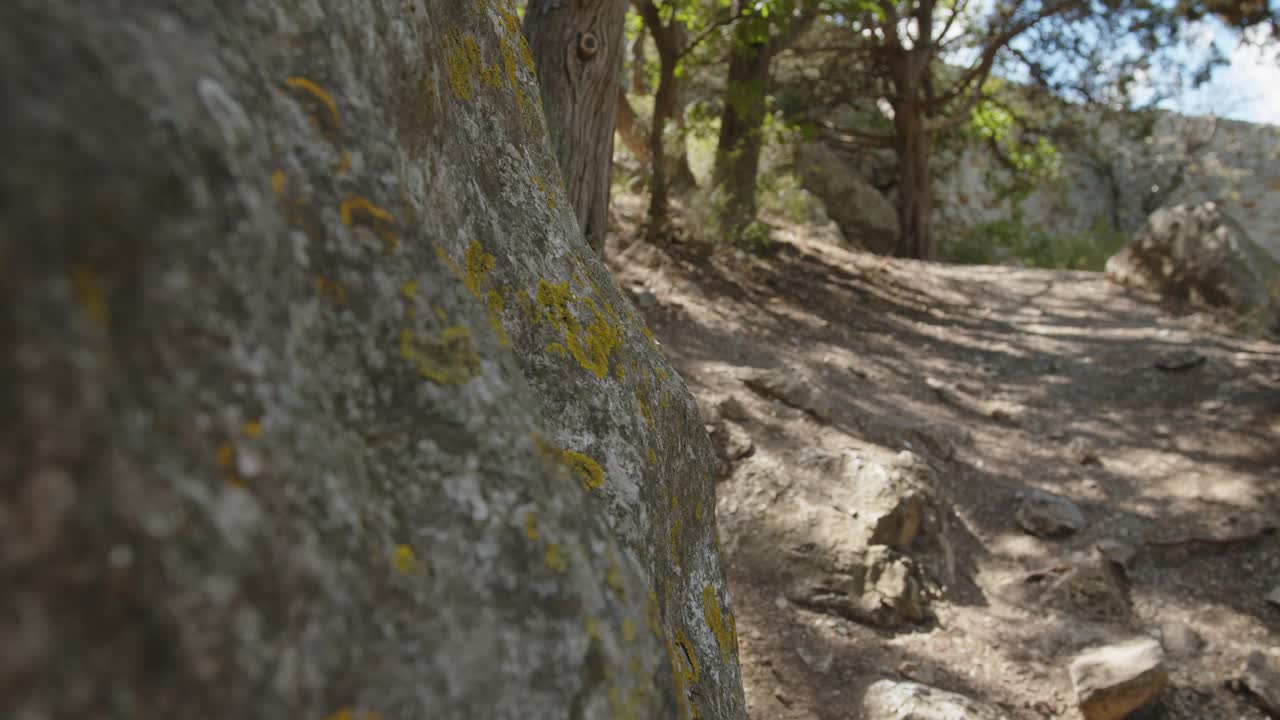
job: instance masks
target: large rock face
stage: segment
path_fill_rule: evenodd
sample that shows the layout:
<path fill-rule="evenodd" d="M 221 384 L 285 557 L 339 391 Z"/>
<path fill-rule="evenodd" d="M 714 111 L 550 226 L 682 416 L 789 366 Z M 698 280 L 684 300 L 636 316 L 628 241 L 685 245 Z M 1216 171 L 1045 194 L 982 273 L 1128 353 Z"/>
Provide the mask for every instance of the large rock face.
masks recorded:
<path fill-rule="evenodd" d="M 715 460 L 690 397 L 601 263 L 583 244 L 548 148 L 536 85 L 510 1 L 383 0 L 129 1 L 10 0 L 0 5 L 0 309 L 0 718 L 612 718 L 744 718 L 732 608 L 718 562 L 711 475 Z"/>
<path fill-rule="evenodd" d="M 895 250 L 900 233 L 895 209 L 892 203 L 860 176 L 856 168 L 828 146 L 818 143 L 809 143 L 799 147 L 796 152 L 796 162 L 804 186 L 822 200 L 831 219 L 835 221 L 847 240 L 878 254 L 890 254 Z"/>
<path fill-rule="evenodd" d="M 1280 265 L 1249 239 L 1240 227 L 1223 214 L 1214 202 L 1198 205 L 1182 205 L 1155 211 L 1131 244 L 1109 259 L 1106 266 L 1107 277 L 1120 284 L 1150 290 L 1203 305 L 1225 308 L 1251 318 L 1260 326 L 1267 327 L 1276 321 L 1276 306 L 1280 299 Z"/>

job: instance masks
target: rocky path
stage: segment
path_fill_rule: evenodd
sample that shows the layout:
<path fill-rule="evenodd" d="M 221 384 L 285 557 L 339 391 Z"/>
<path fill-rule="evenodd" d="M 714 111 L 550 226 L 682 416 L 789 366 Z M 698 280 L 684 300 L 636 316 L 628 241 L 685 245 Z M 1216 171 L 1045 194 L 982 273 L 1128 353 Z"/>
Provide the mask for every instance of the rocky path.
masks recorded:
<path fill-rule="evenodd" d="M 1081 718 L 1080 693 L 1094 692 L 1089 717 L 1118 717 L 1128 703 L 1144 703 L 1136 718 L 1264 718 L 1265 675 L 1280 662 L 1280 346 L 1236 335 L 1219 322 L 1113 288 L 1100 275 L 982 267 L 942 267 L 857 254 L 796 237 L 768 262 L 637 244 L 615 251 L 611 263 L 696 395 L 725 460 L 717 514 L 731 575 L 749 706 L 754 719 L 906 718 L 905 707 L 925 704 L 941 717 Z M 1146 638 L 1151 647 L 1113 649 L 1100 668 L 1074 661 L 1089 650 Z M 1240 681 L 1247 657 L 1259 671 Z M 1108 687 L 1128 679 L 1118 696 Z"/>

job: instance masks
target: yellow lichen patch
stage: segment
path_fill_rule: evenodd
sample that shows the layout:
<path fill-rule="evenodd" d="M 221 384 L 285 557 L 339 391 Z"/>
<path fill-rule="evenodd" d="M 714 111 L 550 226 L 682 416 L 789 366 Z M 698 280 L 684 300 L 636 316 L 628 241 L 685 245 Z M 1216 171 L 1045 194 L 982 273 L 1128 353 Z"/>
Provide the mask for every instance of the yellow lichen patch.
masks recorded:
<path fill-rule="evenodd" d="M 552 284 L 540 278 L 537 299 L 544 310 L 546 319 L 558 330 L 564 334 L 564 340 L 568 350 L 581 366 L 602 379 L 608 374 L 610 356 L 621 343 L 621 336 L 618 329 L 590 304 L 590 300 L 575 298 L 569 288 L 569 282 Z M 584 329 L 569 306 L 572 301 L 581 301 L 593 313 L 593 321 Z"/>
<path fill-rule="evenodd" d="M 340 159 L 338 164 L 334 169 L 335 174 L 340 175 L 344 174 L 350 170 L 352 166 L 352 157 L 350 152 L 346 150 L 342 150 Z"/>
<path fill-rule="evenodd" d="M 538 536 L 536 517 L 532 512 L 526 514 L 525 519 L 524 528 L 526 537 L 532 541 L 537 540 Z"/>
<path fill-rule="evenodd" d="M 235 460 L 235 454 L 233 446 L 228 442 L 220 442 L 215 451 L 215 460 L 219 467 L 226 469 L 232 468 Z"/>
<path fill-rule="evenodd" d="M 600 465 L 587 455 L 566 449 L 563 453 L 563 459 L 578 478 L 584 488 L 589 491 L 599 489 L 604 483 L 604 473 Z"/>
<path fill-rule="evenodd" d="M 695 510 L 694 515 L 696 520 L 701 521 L 703 518 L 704 513 L 703 510 L 703 506 L 699 501 L 695 506 Z"/>
<path fill-rule="evenodd" d="M 272 173 L 271 180 L 271 186 L 274 193 L 282 199 L 286 196 L 288 181 L 287 175 L 281 170 L 277 170 Z"/>
<path fill-rule="evenodd" d="M 647 424 L 651 427 L 655 425 L 655 420 L 652 408 L 649 401 L 649 392 L 647 382 L 642 378 L 636 385 L 633 391 L 642 416 Z"/>
<path fill-rule="evenodd" d="M 714 587 L 708 584 L 703 591 L 703 611 L 704 619 L 716 638 L 722 654 L 727 658 L 736 652 L 737 646 L 736 634 L 732 616 L 728 614 L 722 614 Z"/>
<path fill-rule="evenodd" d="M 393 551 L 392 563 L 395 570 L 402 575 L 408 575 L 416 573 L 420 567 L 415 553 L 410 546 L 403 544 L 398 544 Z"/>
<path fill-rule="evenodd" d="M 474 95 L 474 88 L 472 74 L 475 66 L 479 64 L 479 47 L 474 38 L 470 34 L 461 38 L 451 37 L 449 43 L 450 47 L 446 54 L 445 66 L 449 84 L 456 98 L 463 100 L 470 100 Z"/>
<path fill-rule="evenodd" d="M 548 543 L 544 553 L 544 562 L 547 567 L 558 574 L 566 574 L 568 565 L 566 560 L 562 555 L 559 543 Z"/>
<path fill-rule="evenodd" d="M 584 619 L 584 628 L 589 639 L 598 640 L 601 638 L 599 627 L 599 622 L 596 617 L 586 616 Z"/>
<path fill-rule="evenodd" d="M 94 323 L 101 326 L 107 326 L 109 319 L 107 296 L 101 276 L 93 269 L 82 266 L 72 270 L 71 279 L 76 303 L 87 317 Z"/>
<path fill-rule="evenodd" d="M 684 666 L 671 639 L 668 638 L 665 643 L 669 664 L 671 668 L 675 698 L 681 720 L 688 720 L 687 701 L 685 686 L 685 679 Z"/>
<path fill-rule="evenodd" d="M 468 247 L 465 253 L 465 273 L 462 281 L 477 299 L 481 297 L 480 289 L 486 274 L 495 268 L 495 259 L 493 255 L 486 252 L 481 244 L 477 241 L 473 240 Z"/>
<path fill-rule="evenodd" d="M 656 453 L 653 448 L 647 448 L 647 459 L 650 465 L 657 466 L 658 460 Z"/>
<path fill-rule="evenodd" d="M 504 37 L 500 42 L 500 50 L 503 60 L 508 82 L 513 91 L 519 90 L 516 72 L 516 61 L 514 49 Z"/>
<path fill-rule="evenodd" d="M 414 365 L 421 376 L 435 383 L 443 385 L 461 385 L 480 373 L 480 359 L 473 346 L 470 329 L 459 324 L 445 329 L 435 338 L 419 339 L 410 328 L 402 329 L 400 337 L 400 357 Z"/>
<path fill-rule="evenodd" d="M 340 126 L 340 115 L 335 101 L 324 89 L 309 79 L 298 76 L 293 76 L 286 79 L 285 83 L 289 88 L 303 92 L 315 101 L 319 102 L 325 112 L 321 115 L 313 112 L 309 115 L 313 124 L 322 131 L 330 134 L 336 131 Z"/>
<path fill-rule="evenodd" d="M 635 641 L 637 634 L 637 632 L 634 621 L 630 618 L 624 618 L 622 625 L 622 635 L 625 642 L 630 643 Z"/>
<path fill-rule="evenodd" d="M 340 215 L 342 223 L 348 227 L 359 226 L 367 227 L 372 231 L 382 240 L 388 251 L 395 249 L 399 243 L 395 233 L 395 218 L 391 213 L 373 203 L 365 197 L 350 193 L 340 204 Z"/>
<path fill-rule="evenodd" d="M 492 65 L 486 65 L 482 63 L 477 65 L 477 70 L 480 77 L 481 85 L 490 89 L 500 89 L 503 85 L 503 73 L 502 68 L 497 62 Z"/>
<path fill-rule="evenodd" d="M 510 340 L 506 333 L 501 321 L 501 317 L 505 309 L 505 300 L 501 293 L 495 289 L 491 289 L 487 295 L 488 316 L 490 325 L 501 346 L 510 347 Z"/>
<path fill-rule="evenodd" d="M 688 684 L 692 684 L 697 681 L 700 673 L 697 661 L 692 645 L 683 631 L 677 627 L 675 639 L 676 648 L 680 651 L 677 655 L 678 665 L 684 680 Z"/>
<path fill-rule="evenodd" d="M 323 277 L 318 276 L 313 279 L 313 286 L 318 294 L 331 299 L 338 304 L 343 304 L 345 301 L 346 293 L 345 289 L 341 284 Z"/>
<path fill-rule="evenodd" d="M 621 383 L 625 378 L 625 368 L 622 363 L 618 363 L 615 367 L 615 373 L 616 377 Z"/>
<path fill-rule="evenodd" d="M 402 297 L 408 300 L 412 300 L 416 298 L 419 286 L 417 281 L 413 280 L 408 280 L 402 286 L 400 292 Z"/>
<path fill-rule="evenodd" d="M 262 432 L 262 426 L 260 422 L 256 420 L 252 420 L 245 422 L 242 426 L 242 430 L 245 436 L 252 438 L 258 438 Z"/>
<path fill-rule="evenodd" d="M 555 355 L 561 358 L 567 357 L 567 353 L 563 345 L 559 343 L 552 343 L 547 345 L 544 349 L 546 353 Z"/>
<path fill-rule="evenodd" d="M 543 193 L 546 204 L 549 209 L 556 209 L 556 202 L 554 196 L 546 186 L 541 177 L 536 176 L 532 176 L 532 180 L 539 190 Z"/>

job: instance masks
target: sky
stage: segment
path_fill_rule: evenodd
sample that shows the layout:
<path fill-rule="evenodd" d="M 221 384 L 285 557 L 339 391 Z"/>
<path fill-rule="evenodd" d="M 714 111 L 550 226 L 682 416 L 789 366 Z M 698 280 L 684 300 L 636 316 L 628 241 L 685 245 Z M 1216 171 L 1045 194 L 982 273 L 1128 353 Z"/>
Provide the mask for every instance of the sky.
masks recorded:
<path fill-rule="evenodd" d="M 1214 42 L 1231 61 L 1229 66 L 1217 69 L 1209 83 L 1170 104 L 1170 108 L 1186 114 L 1197 115 L 1213 114 L 1225 118 L 1280 126 L 1280 44 L 1273 40 L 1265 47 L 1244 43 L 1216 22 L 1202 24 L 1195 38 L 1195 45 L 1203 52 Z"/>

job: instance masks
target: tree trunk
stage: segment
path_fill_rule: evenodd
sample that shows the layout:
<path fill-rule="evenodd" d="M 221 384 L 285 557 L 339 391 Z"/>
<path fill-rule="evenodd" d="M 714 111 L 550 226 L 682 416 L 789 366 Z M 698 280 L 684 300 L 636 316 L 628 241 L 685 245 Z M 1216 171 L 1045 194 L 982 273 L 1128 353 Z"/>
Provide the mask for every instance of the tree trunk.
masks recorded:
<path fill-rule="evenodd" d="M 895 108 L 895 141 L 894 148 L 898 163 L 898 220 L 901 233 L 896 256 L 929 260 L 935 259 L 936 251 L 930 232 L 929 219 L 931 204 L 931 184 L 929 172 L 930 135 L 924 128 L 919 106 L 909 104 Z"/>
<path fill-rule="evenodd" d="M 637 114 L 624 93 L 619 90 L 616 110 L 617 114 L 616 122 L 617 132 L 629 152 L 646 168 L 650 162 L 648 136 L 642 132 Z"/>
<path fill-rule="evenodd" d="M 763 140 L 763 126 L 766 113 L 765 102 L 772 53 L 765 43 L 736 46 L 731 56 L 714 169 L 714 183 L 723 195 L 718 211 L 722 231 L 735 243 L 756 216 L 756 185 Z"/>
<path fill-rule="evenodd" d="M 668 62 L 664 57 L 661 62 L 660 78 L 654 102 L 654 111 L 650 129 L 649 144 L 650 157 L 655 160 L 651 162 L 650 203 L 648 213 L 648 223 L 647 236 L 651 242 L 665 235 L 669 222 L 668 186 L 667 182 L 668 164 L 665 159 L 665 144 L 664 131 L 667 120 L 673 115 L 675 102 L 677 95 L 675 91 L 675 61 Z"/>
<path fill-rule="evenodd" d="M 683 109 L 680 103 L 681 95 L 676 71 L 687 41 L 687 30 L 683 24 L 674 19 L 664 24 L 657 4 L 650 0 L 634 3 L 656 47 L 659 61 L 659 79 L 654 99 L 654 108 L 650 126 L 649 151 L 651 160 L 650 202 L 646 235 L 651 242 L 661 238 L 666 232 L 669 222 L 669 196 L 668 175 L 670 168 L 665 152 L 665 131 L 667 122 Z"/>
<path fill-rule="evenodd" d="M 602 255 L 607 226 L 616 103 L 624 51 L 624 28 L 627 0 L 529 0 L 523 26 L 539 76 L 542 102 L 552 143 L 570 199 L 587 244 Z"/>
<path fill-rule="evenodd" d="M 901 235 L 895 256 L 931 260 L 935 258 L 936 252 L 930 233 L 929 220 L 931 197 L 931 179 L 929 175 L 929 159 L 931 136 L 925 125 L 928 101 L 927 97 L 930 53 L 927 48 L 899 50 L 889 58 L 890 70 L 894 88 L 894 148 L 898 166 L 898 221 Z"/>

